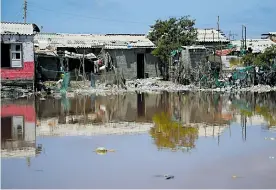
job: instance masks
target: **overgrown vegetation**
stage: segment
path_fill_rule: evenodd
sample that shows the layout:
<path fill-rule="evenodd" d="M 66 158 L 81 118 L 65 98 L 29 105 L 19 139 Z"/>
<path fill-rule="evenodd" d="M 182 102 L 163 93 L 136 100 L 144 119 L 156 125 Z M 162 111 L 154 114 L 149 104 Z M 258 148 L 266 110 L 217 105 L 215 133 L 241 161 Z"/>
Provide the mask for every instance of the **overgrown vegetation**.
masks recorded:
<path fill-rule="evenodd" d="M 173 50 L 179 49 L 182 46 L 186 46 L 195 44 L 197 39 L 197 31 L 195 27 L 195 21 L 188 16 L 186 16 L 179 18 L 171 18 L 167 20 L 157 20 L 155 24 L 151 27 L 151 31 L 147 37 L 158 47 L 151 53 L 160 59 L 163 64 L 159 65 L 160 71 L 166 81 L 168 78 L 168 69 L 170 54 Z"/>
<path fill-rule="evenodd" d="M 254 65 L 261 66 L 269 64 L 273 63 L 272 62 L 276 57 L 276 45 L 274 45 L 269 47 L 263 52 L 265 53 L 257 54 L 249 53 L 242 58 L 242 60 L 246 66 L 249 65 Z"/>

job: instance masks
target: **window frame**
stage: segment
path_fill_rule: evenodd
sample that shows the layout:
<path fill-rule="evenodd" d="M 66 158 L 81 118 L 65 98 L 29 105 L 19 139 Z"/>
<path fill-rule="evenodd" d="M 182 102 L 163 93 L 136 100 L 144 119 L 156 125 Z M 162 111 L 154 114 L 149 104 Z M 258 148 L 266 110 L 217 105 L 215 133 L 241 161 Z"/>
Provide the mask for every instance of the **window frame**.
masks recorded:
<path fill-rule="evenodd" d="M 23 54 L 23 44 L 21 43 L 9 43 L 10 45 L 10 67 L 8 68 L 15 69 L 22 69 L 24 67 Z M 14 59 L 13 56 L 14 52 L 16 55 L 16 53 L 20 53 L 20 59 Z M 13 61 L 18 61 L 20 62 L 20 66 L 15 66 L 14 68 L 13 64 Z M 16 46 L 18 45 L 20 46 L 20 50 L 16 50 Z"/>

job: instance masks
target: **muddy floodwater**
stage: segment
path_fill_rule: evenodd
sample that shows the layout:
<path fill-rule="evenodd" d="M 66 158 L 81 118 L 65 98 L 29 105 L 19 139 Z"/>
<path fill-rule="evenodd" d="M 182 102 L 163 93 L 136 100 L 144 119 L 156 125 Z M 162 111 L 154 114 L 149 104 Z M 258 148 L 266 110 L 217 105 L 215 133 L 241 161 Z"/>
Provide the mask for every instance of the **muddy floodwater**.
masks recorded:
<path fill-rule="evenodd" d="M 37 99 L 2 100 L 1 111 L 1 188 L 7 188 L 91 188 L 218 188 L 276 188 L 276 93 L 252 93 L 226 94 L 199 92 L 193 93 L 189 92 L 173 93 L 164 92 L 157 94 L 143 94 L 129 93 L 121 95 L 103 96 L 85 96 Z"/>

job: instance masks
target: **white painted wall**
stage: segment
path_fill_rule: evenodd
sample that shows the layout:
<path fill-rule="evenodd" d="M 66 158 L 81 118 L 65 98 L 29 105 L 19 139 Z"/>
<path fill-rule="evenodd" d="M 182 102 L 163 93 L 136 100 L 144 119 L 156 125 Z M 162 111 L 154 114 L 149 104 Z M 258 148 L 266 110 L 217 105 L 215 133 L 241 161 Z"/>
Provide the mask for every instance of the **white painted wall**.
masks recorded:
<path fill-rule="evenodd" d="M 34 36 L 30 35 L 29 36 L 23 35 L 1 35 L 1 41 L 3 41 L 5 43 L 20 43 L 22 44 L 23 58 L 23 62 L 34 62 L 34 46 L 33 42 Z"/>
<path fill-rule="evenodd" d="M 25 125 L 25 133 L 24 140 L 27 141 L 31 142 L 36 140 L 36 129 L 35 122 L 26 122 Z"/>

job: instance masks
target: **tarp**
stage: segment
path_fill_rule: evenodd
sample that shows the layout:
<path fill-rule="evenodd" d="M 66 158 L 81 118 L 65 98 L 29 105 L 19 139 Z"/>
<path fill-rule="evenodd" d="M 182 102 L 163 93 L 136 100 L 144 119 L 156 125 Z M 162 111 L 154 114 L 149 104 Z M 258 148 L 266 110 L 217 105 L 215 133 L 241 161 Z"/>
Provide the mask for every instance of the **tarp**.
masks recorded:
<path fill-rule="evenodd" d="M 184 49 L 180 48 L 176 50 L 173 50 L 171 53 L 172 58 L 173 57 L 177 54 L 179 53 Z"/>
<path fill-rule="evenodd" d="M 84 54 L 79 54 L 72 52 L 65 51 L 65 57 L 72 58 L 80 58 L 78 59 L 85 57 L 83 58 L 90 59 L 96 59 L 97 57 L 92 53 L 87 54 L 83 55 Z"/>
<path fill-rule="evenodd" d="M 226 49 L 222 50 L 216 50 L 216 55 L 221 56 L 225 56 L 229 54 L 234 50 L 232 49 Z"/>

